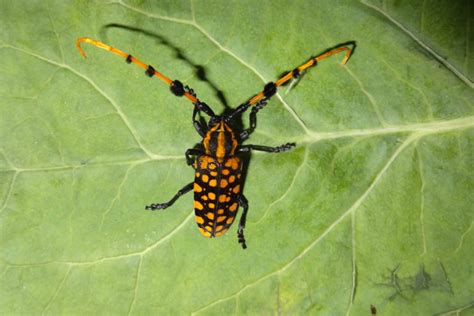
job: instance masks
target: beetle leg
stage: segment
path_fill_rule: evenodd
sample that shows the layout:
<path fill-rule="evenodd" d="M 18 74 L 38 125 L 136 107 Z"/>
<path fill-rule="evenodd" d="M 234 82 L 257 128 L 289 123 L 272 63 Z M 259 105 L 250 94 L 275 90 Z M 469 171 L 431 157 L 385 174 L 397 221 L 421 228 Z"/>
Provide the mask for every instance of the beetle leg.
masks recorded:
<path fill-rule="evenodd" d="M 267 103 L 266 100 L 262 100 L 258 102 L 258 104 L 254 107 L 253 107 L 249 116 L 249 119 L 250 123 L 249 128 L 248 128 L 244 130 L 240 133 L 240 140 L 243 141 L 249 138 L 250 134 L 255 130 L 257 124 L 257 120 L 256 116 L 259 110 L 263 108 Z"/>
<path fill-rule="evenodd" d="M 170 206 L 180 197 L 193 189 L 194 182 L 191 182 L 178 191 L 173 198 L 169 201 L 165 203 L 158 203 L 156 204 L 154 203 L 145 207 L 146 210 L 151 210 L 153 211 L 159 209 L 165 209 Z"/>
<path fill-rule="evenodd" d="M 195 160 L 192 156 L 201 155 L 203 154 L 201 150 L 196 148 L 191 148 L 187 150 L 186 149 L 185 155 L 187 164 L 190 165 L 192 165 L 193 164 Z"/>
<path fill-rule="evenodd" d="M 240 218 L 239 225 L 237 233 L 238 237 L 238 241 L 241 245 L 243 249 L 246 249 L 247 247 L 245 242 L 244 231 L 245 226 L 246 222 L 246 218 L 248 210 L 248 202 L 244 195 L 240 195 L 238 199 L 238 204 L 244 209 Z"/>
<path fill-rule="evenodd" d="M 227 116 L 227 122 L 229 122 L 246 111 L 251 106 L 255 104 L 256 107 L 261 107 L 257 111 L 264 106 L 269 99 L 274 95 L 275 95 L 277 91 L 277 87 L 275 83 L 271 82 L 265 85 L 264 90 L 259 94 L 253 97 L 246 102 L 238 106 L 231 114 Z"/>
<path fill-rule="evenodd" d="M 196 119 L 196 117 L 200 112 L 200 111 L 197 106 L 195 106 L 193 111 L 193 115 L 192 119 L 193 121 L 193 125 L 196 130 L 200 136 L 204 138 L 207 131 L 207 128 L 204 127 L 198 119 Z"/>
<path fill-rule="evenodd" d="M 277 153 L 287 151 L 291 149 L 297 144 L 293 143 L 287 143 L 282 145 L 274 147 L 265 146 L 257 145 L 245 145 L 241 146 L 238 150 L 240 152 L 249 152 L 252 150 L 268 152 L 273 153 Z"/>
<path fill-rule="evenodd" d="M 192 88 L 186 85 L 184 88 L 185 92 L 192 96 L 197 101 L 193 102 L 194 106 L 192 120 L 193 118 L 193 124 L 196 130 L 202 138 L 203 136 L 204 138 L 206 131 L 207 133 L 206 127 L 205 129 L 197 118 L 196 120 L 196 116 L 202 111 L 208 115 L 211 116 L 215 116 L 214 112 L 212 110 L 206 103 L 202 102 L 198 99 L 196 94 Z"/>

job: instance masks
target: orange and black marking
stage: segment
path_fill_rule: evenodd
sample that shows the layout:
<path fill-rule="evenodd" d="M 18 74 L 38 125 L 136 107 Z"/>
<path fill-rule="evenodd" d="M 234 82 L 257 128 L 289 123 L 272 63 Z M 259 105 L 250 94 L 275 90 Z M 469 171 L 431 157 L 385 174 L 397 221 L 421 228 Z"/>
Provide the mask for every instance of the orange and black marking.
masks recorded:
<path fill-rule="evenodd" d="M 230 227 L 234 220 L 237 213 L 241 191 L 242 160 L 235 156 L 221 161 L 211 156 L 203 155 L 198 157 L 195 162 L 195 178 L 193 186 L 194 192 L 194 206 L 196 222 L 202 235 L 209 237 L 214 237 L 223 235 Z"/>
<path fill-rule="evenodd" d="M 165 203 L 154 203 L 145 207 L 149 210 L 165 209 L 170 206 L 181 196 L 192 190 L 194 191 L 194 202 L 195 220 L 202 235 L 206 237 L 219 237 L 229 230 L 237 215 L 239 207 L 243 209 L 239 221 L 237 232 L 238 241 L 245 250 L 246 242 L 244 235 L 244 231 L 248 209 L 247 200 L 242 192 L 242 173 L 243 165 L 241 155 L 251 151 L 261 151 L 275 153 L 287 151 L 294 147 L 296 143 L 288 143 L 274 147 L 258 145 L 242 145 L 255 130 L 257 124 L 256 115 L 267 103 L 267 101 L 277 93 L 277 89 L 292 79 L 299 79 L 306 70 L 317 65 L 319 61 L 338 53 L 342 52 L 346 53 L 341 64 L 345 64 L 349 58 L 353 49 L 348 47 L 337 47 L 310 59 L 306 62 L 280 77 L 276 82 L 270 82 L 265 85 L 263 90 L 238 106 L 233 111 L 220 116 L 215 114 L 207 104 L 199 100 L 193 90 L 189 86 L 185 86 L 178 80 L 172 80 L 151 66 L 120 50 L 96 40 L 85 37 L 77 38 L 76 45 L 81 55 L 87 57 L 81 46 L 82 43 L 87 43 L 105 50 L 125 59 L 126 63 L 136 65 L 145 70 L 145 74 L 150 77 L 156 77 L 169 86 L 172 93 L 179 97 L 183 96 L 193 103 L 193 125 L 203 140 L 199 145 L 186 151 L 185 155 L 187 163 L 195 169 L 195 180 L 178 191 L 172 199 Z M 251 107 L 249 117 L 249 126 L 242 130 L 237 130 L 232 123 Z M 199 119 L 201 111 L 210 117 L 208 124 L 203 124 Z"/>

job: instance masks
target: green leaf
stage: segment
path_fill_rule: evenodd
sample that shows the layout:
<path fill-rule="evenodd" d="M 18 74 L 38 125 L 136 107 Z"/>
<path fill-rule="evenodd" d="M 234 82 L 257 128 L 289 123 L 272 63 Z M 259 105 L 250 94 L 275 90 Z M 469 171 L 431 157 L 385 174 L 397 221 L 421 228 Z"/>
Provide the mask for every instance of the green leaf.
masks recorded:
<path fill-rule="evenodd" d="M 438 20 L 431 16 L 419 30 L 417 26 L 428 9 L 407 10 L 401 2 L 353 1 L 220 1 L 186 1 L 60 2 L 2 1 L 0 5 L 0 314 L 286 314 L 369 315 L 371 304 L 383 315 L 467 314 L 473 311 L 473 185 L 474 95 L 472 81 L 472 33 L 468 27 L 470 15 L 461 19 L 436 11 L 443 24 L 460 26 L 431 31 Z M 191 193 L 163 212 L 144 211 L 145 204 L 166 201 L 193 178 L 193 170 L 186 165 L 184 151 L 200 141 L 191 123 L 192 103 L 175 97 L 161 81 L 145 77 L 142 70 L 103 50 L 84 44 L 88 59 L 82 59 L 75 47 L 75 39 L 83 35 L 104 41 L 152 65 L 163 74 L 187 83 L 217 112 L 224 110 L 218 91 L 233 108 L 261 90 L 265 83 L 331 47 L 349 41 L 357 41 L 356 51 L 345 66 L 340 65 L 343 55 L 332 56 L 308 71 L 291 91 L 285 86 L 258 115 L 258 126 L 249 143 L 273 146 L 296 141 L 297 148 L 285 154 L 252 153 L 243 190 L 250 204 L 245 233 L 248 249 L 242 250 L 237 242 L 235 224 L 225 236 L 209 239 L 201 237 L 194 222 Z M 465 38 L 465 47 L 457 41 Z"/>

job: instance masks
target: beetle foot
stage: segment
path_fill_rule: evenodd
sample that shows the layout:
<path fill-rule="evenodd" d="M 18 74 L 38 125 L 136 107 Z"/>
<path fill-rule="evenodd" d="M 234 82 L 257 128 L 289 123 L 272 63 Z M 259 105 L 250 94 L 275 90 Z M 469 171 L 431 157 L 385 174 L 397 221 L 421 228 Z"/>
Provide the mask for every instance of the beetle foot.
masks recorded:
<path fill-rule="evenodd" d="M 152 211 L 160 209 L 164 209 L 168 207 L 169 206 L 168 203 L 163 203 L 159 204 L 153 204 L 146 206 L 145 205 L 145 210 L 152 210 Z"/>
<path fill-rule="evenodd" d="M 239 228 L 237 233 L 238 235 L 238 241 L 241 245 L 243 249 L 246 249 L 247 248 L 244 235 L 243 232 L 243 228 Z"/>
<path fill-rule="evenodd" d="M 276 152 L 282 152 L 290 150 L 297 145 L 294 143 L 286 143 L 286 144 L 276 147 L 275 146 Z"/>

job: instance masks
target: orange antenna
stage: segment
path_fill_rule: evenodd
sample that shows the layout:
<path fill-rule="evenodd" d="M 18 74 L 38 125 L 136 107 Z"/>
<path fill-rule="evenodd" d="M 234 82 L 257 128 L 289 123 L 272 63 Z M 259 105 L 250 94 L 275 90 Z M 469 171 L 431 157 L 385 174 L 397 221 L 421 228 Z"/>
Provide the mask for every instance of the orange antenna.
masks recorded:
<path fill-rule="evenodd" d="M 200 101 L 196 97 L 189 89 L 185 89 L 180 81 L 176 80 L 172 80 L 156 70 L 150 65 L 146 64 L 127 53 L 99 41 L 86 37 L 81 37 L 76 40 L 76 46 L 80 53 L 84 58 L 88 58 L 87 57 L 81 45 L 82 42 L 90 44 L 124 58 L 127 63 L 132 63 L 144 69 L 147 76 L 151 77 L 155 76 L 170 86 L 171 92 L 177 96 L 184 96 L 188 99 L 193 103 Z"/>
<path fill-rule="evenodd" d="M 343 60 L 341 64 L 345 65 L 349 58 L 354 48 L 344 47 L 339 47 L 330 50 L 322 54 L 312 58 L 305 63 L 297 67 L 292 71 L 284 75 L 280 78 L 274 83 L 270 83 L 266 85 L 264 90 L 251 98 L 246 102 L 250 106 L 257 103 L 265 98 L 269 99 L 268 98 L 272 96 L 276 93 L 276 89 L 287 82 L 291 79 L 299 77 L 302 72 L 311 67 L 316 66 L 318 62 L 324 59 L 341 52 L 345 51 L 346 53 Z"/>

